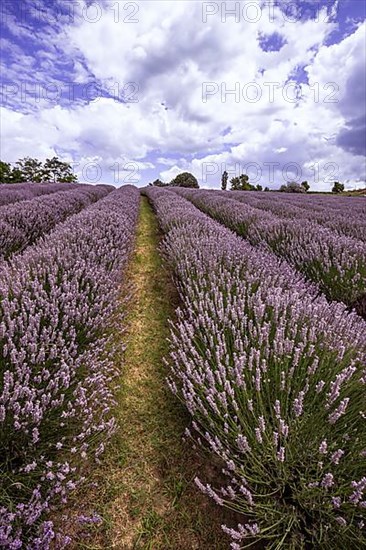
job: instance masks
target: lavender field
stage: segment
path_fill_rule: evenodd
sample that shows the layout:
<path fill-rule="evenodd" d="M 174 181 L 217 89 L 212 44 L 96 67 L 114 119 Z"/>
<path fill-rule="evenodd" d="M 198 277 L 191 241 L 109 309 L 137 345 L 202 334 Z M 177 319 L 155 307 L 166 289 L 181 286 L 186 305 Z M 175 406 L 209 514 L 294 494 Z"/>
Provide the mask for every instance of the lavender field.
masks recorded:
<path fill-rule="evenodd" d="M 116 189 L 109 185 L 53 184 L 0 185 L 0 547 L 12 549 L 87 548 L 145 548 L 147 526 L 134 547 L 131 542 L 106 543 L 106 517 L 98 511 L 95 493 L 86 504 L 81 493 L 106 458 L 116 453 L 116 433 L 123 451 L 126 426 L 137 419 L 121 416 L 120 386 L 126 388 L 131 353 L 137 357 L 138 387 L 144 387 L 144 367 L 157 340 L 160 346 L 154 360 L 162 371 L 170 416 L 178 416 L 188 446 L 212 465 L 209 471 L 195 465 L 195 475 L 186 482 L 218 511 L 206 512 L 207 524 L 217 521 L 226 542 L 194 543 L 186 538 L 185 548 L 345 549 L 362 548 L 366 545 L 365 517 L 366 511 L 366 198 L 356 197 L 145 187 L 141 191 L 130 185 Z M 152 292 L 157 284 L 152 269 L 161 269 L 172 283 L 175 300 L 165 311 L 160 294 L 144 325 L 136 321 L 136 307 L 142 316 L 149 302 L 139 302 L 142 292 Z M 132 468 L 143 469 L 147 460 L 141 450 L 133 460 L 120 459 L 104 472 L 103 485 L 114 476 L 128 480 Z M 66 519 L 70 498 L 79 505 L 79 523 L 92 523 L 90 534 L 82 540 Z M 159 428 L 166 457 L 173 452 L 170 440 L 182 438 L 164 422 Z M 163 267 L 148 266 L 147 220 L 155 237 L 151 251 Z M 170 535 L 163 540 L 157 537 L 149 548 L 184 548 Z M 153 332 L 154 314 L 160 316 L 168 334 Z M 132 273 L 147 264 L 145 289 Z M 110 514 L 125 489 L 122 482 L 111 499 Z M 138 428 L 131 432 L 135 439 L 141 438 L 143 419 L 138 419 Z M 170 509 L 176 509 L 183 490 L 176 497 Z M 184 453 L 177 462 L 184 469 Z M 95 514 L 86 519 L 83 509 Z M 104 527 L 98 535 L 95 524 Z"/>
<path fill-rule="evenodd" d="M 172 327 L 169 386 L 187 408 L 193 421 L 186 432 L 221 461 L 226 482 L 210 485 L 196 477 L 196 485 L 217 503 L 242 514 L 243 521 L 234 527 L 222 526 L 232 540 L 231 549 L 251 547 L 255 541 L 262 540 L 267 548 L 345 548 L 365 545 L 365 399 L 366 324 L 349 304 L 353 301 L 364 315 L 366 249 L 362 240 L 332 233 L 315 222 L 318 207 L 325 209 L 331 219 L 355 215 L 356 221 L 365 227 L 364 199 L 347 204 L 336 204 L 335 199 L 295 201 L 295 207 L 304 211 L 305 222 L 289 221 L 271 213 L 271 208 L 285 212 L 291 208 L 275 194 L 267 202 L 254 195 L 190 190 L 147 190 L 165 235 L 163 251 L 174 272 L 181 300 L 177 323 Z"/>
<path fill-rule="evenodd" d="M 113 192 L 111 187 L 88 187 L 57 192 L 42 199 L 35 198 L 16 203 L 5 220 L 14 236 L 14 247 L 20 249 L 18 233 L 23 235 L 22 252 L 14 253 L 0 268 L 0 341 L 1 395 L 0 399 L 1 469 L 0 546 L 7 548 L 49 548 L 55 537 L 52 521 L 44 519 L 54 503 L 65 503 L 67 496 L 83 479 L 81 472 L 85 467 L 84 463 L 99 456 L 114 429 L 115 422 L 111 410 L 113 403 L 116 372 L 108 355 L 108 325 L 114 312 L 119 285 L 132 248 L 138 211 L 139 193 L 136 188 L 128 186 Z M 33 245 L 25 246 L 27 240 L 33 241 L 35 225 L 38 234 L 47 233 Z M 59 533 L 56 542 L 62 546 L 68 542 L 67 534 Z M 3 249 L 11 251 L 11 238 Z"/>
<path fill-rule="evenodd" d="M 355 0 L 0 0 L 0 550 L 366 550 L 366 1 Z"/>

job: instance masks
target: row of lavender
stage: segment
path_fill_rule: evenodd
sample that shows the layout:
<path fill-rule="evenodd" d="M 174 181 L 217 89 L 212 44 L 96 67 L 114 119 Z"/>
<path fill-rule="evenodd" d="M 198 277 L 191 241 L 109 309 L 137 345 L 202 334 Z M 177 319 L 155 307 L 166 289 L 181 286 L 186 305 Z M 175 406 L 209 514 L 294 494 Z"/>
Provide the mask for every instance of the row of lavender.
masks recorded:
<path fill-rule="evenodd" d="M 94 186 L 90 185 L 80 185 L 70 190 L 62 190 L 58 192 L 0 207 L 0 259 L 7 259 L 15 253 L 19 253 L 32 244 L 40 237 L 44 235 L 68 217 L 79 212 L 84 208 L 104 197 L 115 188 L 105 185 Z"/>
<path fill-rule="evenodd" d="M 116 191 L 56 227 L 47 238 L 18 255 L 0 272 L 0 467 L 2 479 L 0 493 L 0 546 L 11 549 L 21 548 L 46 550 L 54 543 L 56 536 L 47 515 L 53 504 L 65 501 L 69 492 L 81 482 L 84 464 L 101 454 L 106 440 L 113 431 L 115 422 L 112 411 L 116 371 L 107 352 L 108 328 L 114 309 L 121 273 L 129 256 L 133 243 L 139 203 L 139 191 L 128 185 Z"/>
<path fill-rule="evenodd" d="M 57 183 L 48 184 L 26 183 L 20 184 L 4 184 L 0 185 L 0 206 L 11 204 L 25 200 L 29 200 L 35 197 L 49 194 L 65 190 L 77 189 L 81 185 L 73 183 L 68 184 L 66 183 L 57 184 Z"/>
<path fill-rule="evenodd" d="M 177 322 L 172 327 L 169 383 L 172 390 L 186 406 L 192 418 L 192 426 L 187 433 L 209 449 L 222 464 L 227 482 L 213 487 L 196 480 L 197 485 L 219 504 L 243 514 L 243 524 L 222 527 L 232 538 L 232 550 L 244 548 L 261 539 L 266 542 L 268 548 L 356 548 L 366 544 L 365 527 L 365 412 L 364 405 L 365 383 L 366 324 L 354 313 L 348 313 L 342 304 L 329 302 L 295 270 L 272 254 L 254 247 L 198 210 L 189 202 L 172 191 L 151 188 L 145 191 L 153 205 L 164 233 L 163 251 L 173 268 L 182 303 Z"/>
<path fill-rule="evenodd" d="M 362 315 L 366 315 L 366 244 L 357 239 L 337 234 L 329 229 L 309 220 L 283 219 L 270 212 L 255 208 L 244 202 L 224 196 L 219 192 L 176 189 L 175 192 L 187 198 L 200 209 L 239 234 L 252 244 L 270 250 L 287 261 L 319 287 L 329 299 L 341 301 L 354 308 Z"/>
<path fill-rule="evenodd" d="M 230 197 L 245 203 L 255 208 L 271 212 L 281 218 L 287 218 L 313 222 L 324 226 L 330 229 L 334 232 L 352 237 L 366 242 L 366 202 L 365 198 L 357 197 L 319 197 L 298 195 L 292 196 L 287 196 L 282 193 L 273 193 L 263 196 L 263 193 L 232 192 L 225 194 L 221 193 L 222 196 Z"/>
<path fill-rule="evenodd" d="M 366 204 L 363 196 L 324 195 L 319 194 L 315 195 L 311 194 L 295 194 L 288 194 L 283 197 L 284 201 L 293 203 L 297 203 L 303 207 L 315 210 L 332 209 L 336 211 L 354 211 L 359 214 L 366 213 Z M 284 194 L 282 193 L 273 193 L 278 198 Z"/>

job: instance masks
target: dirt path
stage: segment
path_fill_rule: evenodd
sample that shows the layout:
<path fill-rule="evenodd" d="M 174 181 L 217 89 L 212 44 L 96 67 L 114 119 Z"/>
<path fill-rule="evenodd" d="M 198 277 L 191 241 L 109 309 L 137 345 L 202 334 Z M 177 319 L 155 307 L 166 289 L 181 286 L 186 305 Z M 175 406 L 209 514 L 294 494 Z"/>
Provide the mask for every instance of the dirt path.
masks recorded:
<path fill-rule="evenodd" d="M 223 550 L 230 546 L 219 528 L 223 520 L 222 511 L 197 491 L 193 483 L 196 474 L 208 469 L 203 460 L 181 438 L 188 421 L 185 412 L 165 386 L 166 371 L 161 359 L 167 353 L 168 318 L 173 316 L 177 298 L 168 273 L 158 254 L 159 235 L 156 218 L 145 196 L 142 200 L 135 254 L 131 263 L 127 279 L 132 284 L 133 294 L 128 310 L 128 343 L 121 368 L 122 387 L 119 397 L 119 430 L 96 475 L 95 488 L 86 492 L 81 498 L 83 510 L 78 512 L 90 516 L 97 514 L 101 521 L 85 524 L 77 535 L 77 543 L 74 548 L 130 550 L 134 549 L 167 550 Z"/>

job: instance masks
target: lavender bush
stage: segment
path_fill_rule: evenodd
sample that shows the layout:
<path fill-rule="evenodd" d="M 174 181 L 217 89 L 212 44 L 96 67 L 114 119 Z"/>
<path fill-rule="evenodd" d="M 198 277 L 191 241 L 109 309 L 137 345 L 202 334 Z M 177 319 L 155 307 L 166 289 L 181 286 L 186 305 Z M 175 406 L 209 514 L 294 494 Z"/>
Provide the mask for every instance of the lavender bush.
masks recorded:
<path fill-rule="evenodd" d="M 136 188 L 127 186 L 113 192 L 103 199 L 58 226 L 43 240 L 15 257 L 0 271 L 0 432 L 1 446 L 0 457 L 1 477 L 0 500 L 0 547 L 12 549 L 21 548 L 46 550 L 55 543 L 56 535 L 47 515 L 54 504 L 66 501 L 67 495 L 81 482 L 84 463 L 102 454 L 106 440 L 115 428 L 112 411 L 115 370 L 106 351 L 107 323 L 115 307 L 122 270 L 126 264 L 133 243 L 140 194 Z"/>
<path fill-rule="evenodd" d="M 329 299 L 341 301 L 352 307 L 358 304 L 366 294 L 366 244 L 356 239 L 342 235 L 336 234 L 325 227 L 309 220 L 283 219 L 269 212 L 254 208 L 248 204 L 222 196 L 222 193 L 179 189 L 174 191 L 185 197 L 202 210 L 218 221 L 229 227 L 248 240 L 251 244 L 267 248 L 286 260 L 309 279 L 318 285 L 320 289 Z"/>
<path fill-rule="evenodd" d="M 78 188 L 67 191 L 63 191 L 35 198 L 10 205 L 0 207 L 0 258 L 7 259 L 16 252 L 20 252 L 33 243 L 40 237 L 48 232 L 59 223 L 63 222 L 68 217 L 79 212 L 84 208 L 104 197 L 114 188 L 106 186 L 79 185 Z"/>
<path fill-rule="evenodd" d="M 259 209 L 271 212 L 281 218 L 287 218 L 310 222 L 322 225 L 341 235 L 345 235 L 366 242 L 366 202 L 364 198 L 350 197 L 330 197 L 298 196 L 289 198 L 280 193 L 272 193 L 264 198 L 261 193 L 251 193 L 250 197 L 247 193 L 239 192 L 222 194 L 221 196 L 232 198 Z"/>
<path fill-rule="evenodd" d="M 73 183 L 51 184 L 43 184 L 28 182 L 30 183 L 14 184 L 0 184 L 0 206 L 11 204 L 25 200 L 29 200 L 35 197 L 49 194 L 65 190 L 77 189 L 78 187 L 82 187 L 82 185 Z"/>
<path fill-rule="evenodd" d="M 343 303 L 330 303 L 287 264 L 268 252 L 253 247 L 199 211 L 190 203 L 171 191 L 152 188 L 145 190 L 155 209 L 165 236 L 163 251 L 173 268 L 182 303 L 176 324 L 172 326 L 169 385 L 191 414 L 192 424 L 187 434 L 209 449 L 221 461 L 227 482 L 213 487 L 196 478 L 197 486 L 221 506 L 226 506 L 242 514 L 243 521 L 235 526 L 222 526 L 232 539 L 231 549 L 247 548 L 262 539 L 268 549 L 292 549 L 319 548 L 328 550 L 364 547 L 366 543 L 365 527 L 366 491 L 365 462 L 365 382 L 366 323 L 354 313 L 348 313 Z"/>

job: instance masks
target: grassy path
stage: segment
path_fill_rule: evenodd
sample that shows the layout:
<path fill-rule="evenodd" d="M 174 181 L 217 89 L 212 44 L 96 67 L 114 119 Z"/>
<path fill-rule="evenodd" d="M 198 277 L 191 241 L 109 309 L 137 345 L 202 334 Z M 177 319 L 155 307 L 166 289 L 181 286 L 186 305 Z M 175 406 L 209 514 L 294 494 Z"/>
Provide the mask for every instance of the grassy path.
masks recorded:
<path fill-rule="evenodd" d="M 84 512 L 79 509 L 78 513 L 97 514 L 102 518 L 101 524 L 87 525 L 78 531 L 76 548 L 100 549 L 201 550 L 219 550 L 228 548 L 228 543 L 221 532 L 222 512 L 194 487 L 193 479 L 199 471 L 209 476 L 208 467 L 181 438 L 188 421 L 184 410 L 176 401 L 165 385 L 166 372 L 161 359 L 167 352 L 168 320 L 173 314 L 177 298 L 168 273 L 158 254 L 159 235 L 156 219 L 145 196 L 142 201 L 135 253 L 130 266 L 127 279 L 132 285 L 132 298 L 129 306 L 127 347 L 121 367 L 122 386 L 118 400 L 119 430 L 96 476 L 95 487 L 82 496 Z"/>

